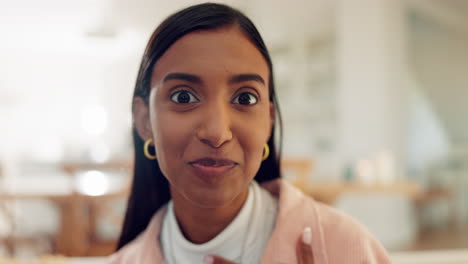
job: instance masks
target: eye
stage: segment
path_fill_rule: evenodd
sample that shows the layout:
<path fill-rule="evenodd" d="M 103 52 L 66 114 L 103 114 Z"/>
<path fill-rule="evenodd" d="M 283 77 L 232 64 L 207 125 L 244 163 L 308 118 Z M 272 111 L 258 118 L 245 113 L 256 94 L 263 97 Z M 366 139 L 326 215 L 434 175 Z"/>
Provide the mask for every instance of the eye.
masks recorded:
<path fill-rule="evenodd" d="M 235 98 L 234 99 L 233 103 L 235 104 L 248 105 L 252 105 L 256 104 L 258 100 L 256 96 L 254 94 L 246 92 L 244 92 L 240 94 Z"/>
<path fill-rule="evenodd" d="M 194 95 L 187 91 L 183 90 L 175 92 L 171 96 L 171 100 L 176 103 L 182 104 L 186 104 L 191 103 L 198 102 L 198 100 Z"/>

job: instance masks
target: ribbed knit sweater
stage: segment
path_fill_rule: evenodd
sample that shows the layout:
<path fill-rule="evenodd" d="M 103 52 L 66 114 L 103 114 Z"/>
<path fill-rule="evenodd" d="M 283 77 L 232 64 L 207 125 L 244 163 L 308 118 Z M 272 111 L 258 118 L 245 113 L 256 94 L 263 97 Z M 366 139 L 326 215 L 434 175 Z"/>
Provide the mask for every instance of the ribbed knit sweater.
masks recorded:
<path fill-rule="evenodd" d="M 276 180 L 260 185 L 278 198 L 278 211 L 275 226 L 262 257 L 262 264 L 285 263 L 290 264 L 297 263 L 296 249 L 297 241 L 305 227 L 310 227 L 312 231 L 312 247 L 315 264 L 386 264 L 391 262 L 384 248 L 366 229 L 351 217 L 317 201 L 305 195 L 292 185 L 283 180 Z M 166 207 L 162 207 L 153 217 L 147 228 L 133 241 L 129 243 L 109 258 L 108 264 L 132 264 L 136 263 L 143 264 L 166 264 L 162 252 L 159 240 L 163 219 L 166 212 Z"/>

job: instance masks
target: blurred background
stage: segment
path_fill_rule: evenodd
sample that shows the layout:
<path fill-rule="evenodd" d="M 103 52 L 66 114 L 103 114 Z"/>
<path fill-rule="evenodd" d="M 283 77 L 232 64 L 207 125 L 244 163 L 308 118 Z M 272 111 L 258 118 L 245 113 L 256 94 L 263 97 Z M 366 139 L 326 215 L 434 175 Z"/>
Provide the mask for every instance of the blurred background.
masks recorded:
<path fill-rule="evenodd" d="M 468 1 L 462 0 L 233 0 L 223 1 L 245 12 L 259 28 L 273 57 L 276 83 L 284 122 L 283 167 L 285 177 L 308 194 L 357 218 L 391 251 L 396 263 L 404 263 L 417 254 L 433 261 L 438 259 L 468 260 Z M 130 104 L 139 62 L 150 34 L 165 17 L 179 9 L 201 1 L 120 0 L 42 1 L 22 0 L 0 1 L 0 256 L 19 257 L 34 257 L 52 254 L 74 257 L 104 256 L 113 252 L 122 221 L 131 174 L 133 153 L 130 132 L 131 125 Z"/>

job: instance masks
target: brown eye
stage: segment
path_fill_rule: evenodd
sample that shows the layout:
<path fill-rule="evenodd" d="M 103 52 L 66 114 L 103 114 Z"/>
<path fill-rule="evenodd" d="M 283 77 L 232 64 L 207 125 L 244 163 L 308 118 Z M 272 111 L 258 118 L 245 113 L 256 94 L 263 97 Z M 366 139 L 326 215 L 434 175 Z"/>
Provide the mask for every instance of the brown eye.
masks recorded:
<path fill-rule="evenodd" d="M 258 100 L 256 96 L 254 94 L 246 92 L 243 92 L 236 97 L 233 102 L 235 104 L 248 105 L 252 105 L 256 104 Z"/>
<path fill-rule="evenodd" d="M 188 91 L 183 90 L 181 91 L 175 92 L 175 93 L 171 95 L 171 100 L 176 103 L 182 104 L 186 104 L 191 103 L 198 102 L 198 99 Z"/>

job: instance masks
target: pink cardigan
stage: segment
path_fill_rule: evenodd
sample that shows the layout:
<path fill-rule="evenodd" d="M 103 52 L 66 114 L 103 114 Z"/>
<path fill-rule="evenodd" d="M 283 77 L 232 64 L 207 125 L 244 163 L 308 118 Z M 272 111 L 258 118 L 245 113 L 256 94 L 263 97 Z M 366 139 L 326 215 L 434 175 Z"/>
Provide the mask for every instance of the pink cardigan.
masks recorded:
<path fill-rule="evenodd" d="M 372 236 L 366 229 L 350 217 L 330 207 L 320 203 L 305 195 L 290 184 L 283 180 L 275 180 L 261 185 L 279 199 L 278 208 L 278 213 L 274 230 L 262 257 L 262 264 L 279 263 L 297 263 L 296 250 L 296 242 L 305 227 L 310 226 L 312 230 L 312 247 L 314 254 L 314 260 L 316 264 L 370 264 L 377 263 L 382 264 L 391 263 L 385 249 Z M 165 264 L 158 238 L 166 208 L 162 207 L 153 217 L 147 228 L 135 239 L 110 257 L 108 264 L 132 264 L 136 263 L 143 264 Z"/>

